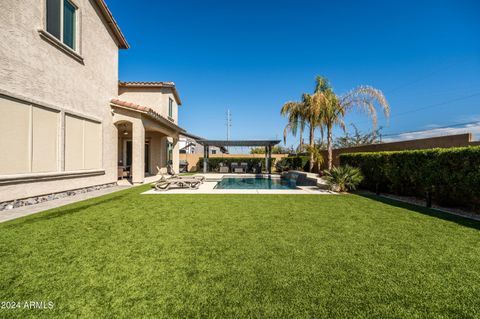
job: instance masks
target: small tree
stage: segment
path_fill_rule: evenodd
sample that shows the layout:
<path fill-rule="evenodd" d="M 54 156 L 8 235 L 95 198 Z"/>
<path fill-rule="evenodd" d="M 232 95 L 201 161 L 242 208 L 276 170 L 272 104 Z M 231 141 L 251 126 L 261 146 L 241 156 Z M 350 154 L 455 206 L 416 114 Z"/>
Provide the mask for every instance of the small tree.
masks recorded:
<path fill-rule="evenodd" d="M 347 131 L 343 137 L 336 138 L 334 142 L 334 148 L 345 148 L 349 147 L 381 143 L 381 133 L 382 127 L 379 128 L 368 133 L 362 133 L 352 122 L 351 126 L 354 128 L 354 132 L 351 136 Z"/>

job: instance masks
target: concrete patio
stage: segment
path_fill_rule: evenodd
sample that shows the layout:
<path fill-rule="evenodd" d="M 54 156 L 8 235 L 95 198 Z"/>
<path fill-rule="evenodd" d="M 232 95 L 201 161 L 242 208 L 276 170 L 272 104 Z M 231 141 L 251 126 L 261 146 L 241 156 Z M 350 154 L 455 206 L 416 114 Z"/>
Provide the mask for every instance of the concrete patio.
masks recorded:
<path fill-rule="evenodd" d="M 197 174 L 191 176 L 205 176 L 206 178 L 205 182 L 201 184 L 198 189 L 175 188 L 165 191 L 159 191 L 152 189 L 141 194 L 150 195 L 156 195 L 163 194 L 161 195 L 176 194 L 295 194 L 304 195 L 306 194 L 313 195 L 337 194 L 335 193 L 317 186 L 300 186 L 296 189 L 216 189 L 215 187 L 220 180 L 226 176 L 233 177 L 239 177 L 252 178 L 261 176 L 265 177 L 269 175 L 263 174 L 258 175 L 254 174 L 235 174 L 227 173 L 229 174 L 215 173 L 209 173 L 205 174 Z M 317 185 L 323 185 L 323 181 L 315 176 L 315 174 L 311 174 L 311 178 L 313 177 L 317 179 Z M 275 177 L 280 177 L 280 175 L 271 174 Z"/>

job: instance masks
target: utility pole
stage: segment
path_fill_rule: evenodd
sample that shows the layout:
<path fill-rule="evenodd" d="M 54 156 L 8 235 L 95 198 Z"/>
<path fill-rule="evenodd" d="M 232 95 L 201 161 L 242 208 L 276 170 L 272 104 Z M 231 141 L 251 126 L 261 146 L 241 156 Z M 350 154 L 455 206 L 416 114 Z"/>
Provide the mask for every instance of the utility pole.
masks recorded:
<path fill-rule="evenodd" d="M 231 140 L 230 139 L 230 132 L 232 124 L 232 121 L 230 109 L 227 109 L 226 125 L 227 129 L 227 141 Z M 227 147 L 228 152 L 229 151 L 229 147 Z"/>

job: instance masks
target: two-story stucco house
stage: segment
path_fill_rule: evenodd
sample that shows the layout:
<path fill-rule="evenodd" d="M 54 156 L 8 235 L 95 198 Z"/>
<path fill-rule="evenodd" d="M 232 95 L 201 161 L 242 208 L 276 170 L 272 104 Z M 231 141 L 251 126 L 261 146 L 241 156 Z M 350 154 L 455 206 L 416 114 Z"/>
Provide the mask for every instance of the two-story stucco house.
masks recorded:
<path fill-rule="evenodd" d="M 169 163 L 178 171 L 178 135 L 184 132 L 178 125 L 178 106 L 182 103 L 173 82 L 118 82 L 118 63 L 119 49 L 128 49 L 128 43 L 103 0 L 18 0 L 16 1 L 0 1 L 0 129 L 0 202 L 31 198 L 73 190 L 117 183 L 118 177 L 129 176 L 133 183 L 142 183 L 146 174 L 155 174 Z"/>

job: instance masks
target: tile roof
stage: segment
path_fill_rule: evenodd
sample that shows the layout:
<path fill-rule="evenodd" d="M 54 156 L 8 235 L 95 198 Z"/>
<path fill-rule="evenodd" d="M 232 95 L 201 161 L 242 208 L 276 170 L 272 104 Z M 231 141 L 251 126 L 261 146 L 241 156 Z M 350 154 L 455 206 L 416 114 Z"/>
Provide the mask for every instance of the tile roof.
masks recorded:
<path fill-rule="evenodd" d="M 102 14 L 105 19 L 107 24 L 113 33 L 118 42 L 118 47 L 122 49 L 128 49 L 129 45 L 125 37 L 119 27 L 107 5 L 104 0 L 95 0 L 95 2 L 99 8 Z"/>
<path fill-rule="evenodd" d="M 149 107 L 125 101 L 118 99 L 110 99 L 111 106 L 124 108 L 132 110 L 143 113 L 153 119 L 158 121 L 163 124 L 177 131 L 186 132 L 184 129 L 175 124 L 170 120 L 156 112 Z"/>
<path fill-rule="evenodd" d="M 178 105 L 181 105 L 182 103 L 174 82 L 131 82 L 119 81 L 119 87 L 130 88 L 167 88 L 171 89 L 176 100 Z"/>

